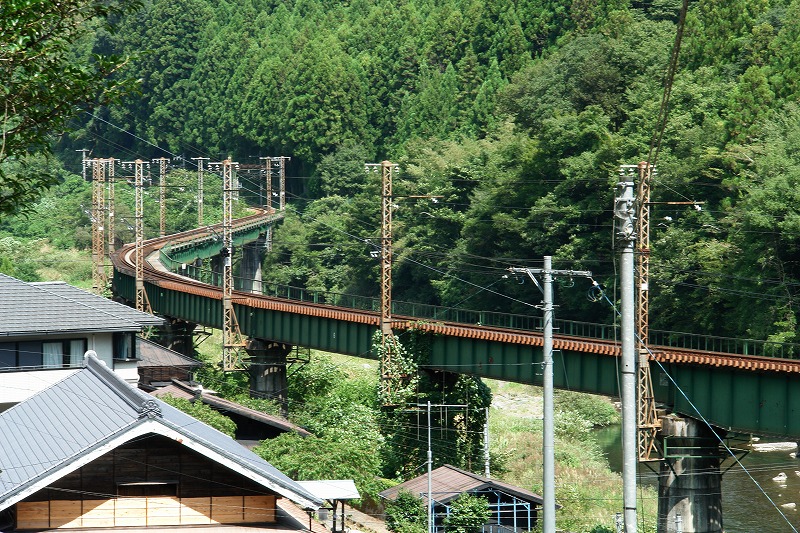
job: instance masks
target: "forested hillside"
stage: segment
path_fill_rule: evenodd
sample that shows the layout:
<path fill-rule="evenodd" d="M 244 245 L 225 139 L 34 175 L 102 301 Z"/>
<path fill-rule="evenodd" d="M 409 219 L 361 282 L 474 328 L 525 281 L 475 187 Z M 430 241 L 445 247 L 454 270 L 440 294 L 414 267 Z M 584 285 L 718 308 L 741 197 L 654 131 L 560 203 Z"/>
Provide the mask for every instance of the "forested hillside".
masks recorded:
<path fill-rule="evenodd" d="M 290 155 L 290 215 L 278 234 L 266 269 L 272 281 L 375 296 L 379 269 L 369 253 L 379 235 L 379 183 L 363 171 L 363 162 L 388 159 L 401 164 L 394 193 L 442 196 L 437 203 L 424 200 L 398 201 L 395 217 L 395 299 L 513 312 L 535 312 L 524 302 L 539 302 L 535 288 L 500 277 L 508 266 L 533 265 L 552 254 L 557 268 L 591 269 L 601 281 L 613 286 L 612 201 L 618 166 L 646 159 L 654 134 L 681 7 L 679 0 L 631 2 L 620 0 L 433 0 L 382 1 L 152 0 L 136 13 L 119 19 L 119 32 L 96 31 L 94 51 L 137 54 L 123 74 L 141 79 L 141 91 L 116 105 L 100 109 L 59 146 L 64 157 L 74 161 L 76 148 L 87 146 L 99 154 L 232 156 L 245 163 L 260 155 Z M 651 319 L 653 328 L 790 341 L 796 340 L 800 216 L 797 209 L 800 129 L 799 0 L 701 0 L 690 2 L 653 188 L 654 202 L 698 201 L 702 208 L 656 203 L 652 215 Z M 610 321 L 610 311 L 588 303 L 580 285 L 557 293 L 561 317 Z"/>

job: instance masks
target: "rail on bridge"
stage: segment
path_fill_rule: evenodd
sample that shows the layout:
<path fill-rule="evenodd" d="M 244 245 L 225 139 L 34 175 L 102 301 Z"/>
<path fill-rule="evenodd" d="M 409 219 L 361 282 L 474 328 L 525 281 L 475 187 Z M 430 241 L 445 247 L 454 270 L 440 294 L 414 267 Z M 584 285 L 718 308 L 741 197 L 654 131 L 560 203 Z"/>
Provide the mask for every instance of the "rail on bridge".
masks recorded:
<path fill-rule="evenodd" d="M 796 411 L 800 403 L 800 345 L 716 337 L 652 330 L 650 341 L 654 356 L 651 364 L 656 400 L 679 414 L 698 417 L 697 410 L 714 426 L 730 431 L 800 439 L 800 417 Z M 403 335 L 422 337 L 428 347 L 423 364 L 428 368 L 537 385 L 541 384 L 542 343 L 542 317 L 440 307 L 406 302 L 393 302 L 393 329 Z M 243 335 L 306 347 L 363 357 L 372 357 L 372 339 L 380 321 L 378 299 L 264 283 L 260 295 L 235 290 L 233 304 Z M 215 256 L 222 246 L 219 226 L 210 226 L 145 242 L 145 287 L 154 313 L 216 328 L 222 328 L 222 293 L 219 287 L 194 279 L 204 277 L 193 265 L 195 259 Z M 554 381 L 556 387 L 619 397 L 618 383 L 619 333 L 615 325 L 558 320 L 553 324 L 558 332 L 554 340 Z M 127 245 L 114 254 L 114 291 L 120 298 L 135 299 L 135 266 L 132 262 L 133 245 Z M 234 223 L 234 244 L 239 245 L 255 239 L 283 214 L 241 218 Z"/>

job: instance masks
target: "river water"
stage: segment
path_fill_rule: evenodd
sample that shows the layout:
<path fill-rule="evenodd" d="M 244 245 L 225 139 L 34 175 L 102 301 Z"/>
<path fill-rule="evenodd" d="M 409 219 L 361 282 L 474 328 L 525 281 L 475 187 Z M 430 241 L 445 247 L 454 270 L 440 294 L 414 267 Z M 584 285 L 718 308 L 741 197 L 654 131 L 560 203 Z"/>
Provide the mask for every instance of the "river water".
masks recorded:
<path fill-rule="evenodd" d="M 738 466 L 730 457 L 724 463 L 722 469 L 731 468 L 723 476 L 722 488 L 723 522 L 726 533 L 796 533 L 800 528 L 800 460 L 790 456 L 791 449 L 782 451 L 760 452 L 752 451 L 741 460 L 742 466 Z M 619 425 L 596 431 L 597 438 L 614 471 L 621 472 L 621 446 Z M 657 476 L 646 467 L 641 467 L 639 475 L 640 482 L 657 488 Z M 786 475 L 785 481 L 772 480 L 782 473 Z M 797 504 L 792 509 L 789 504 Z"/>

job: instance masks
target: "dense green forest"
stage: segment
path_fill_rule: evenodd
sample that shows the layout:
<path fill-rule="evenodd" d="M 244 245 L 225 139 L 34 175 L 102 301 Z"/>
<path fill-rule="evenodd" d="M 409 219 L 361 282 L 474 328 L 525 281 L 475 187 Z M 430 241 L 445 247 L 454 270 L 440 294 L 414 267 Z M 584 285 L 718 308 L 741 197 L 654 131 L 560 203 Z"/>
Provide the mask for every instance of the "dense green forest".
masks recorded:
<path fill-rule="evenodd" d="M 89 147 L 99 156 L 231 156 L 246 163 L 261 155 L 290 155 L 288 202 L 292 209 L 264 269 L 275 282 L 376 296 L 378 270 L 368 251 L 379 236 L 379 183 L 363 171 L 363 162 L 389 159 L 400 164 L 394 194 L 442 195 L 441 201 L 399 201 L 395 213 L 395 299 L 529 314 L 528 302 L 539 300 L 531 286 L 500 278 L 508 266 L 534 265 L 550 254 L 557 268 L 591 269 L 602 282 L 614 286 L 611 204 L 618 166 L 646 159 L 654 136 L 682 3 L 676 0 L 629 2 L 618 0 L 378 1 L 152 0 L 133 15 L 120 15 L 116 34 L 99 27 L 84 50 L 133 56 L 120 75 L 140 79 L 139 93 L 75 120 L 76 132 L 57 146 L 64 160 L 75 169 L 76 148 Z M 653 185 L 651 327 L 718 335 L 792 341 L 796 339 L 800 217 L 796 205 L 800 129 L 797 0 L 701 0 L 690 3 Z M 611 321 L 611 311 L 586 302 L 580 286 L 557 293 L 562 318 Z M 702 201 L 701 210 L 657 202 Z"/>
<path fill-rule="evenodd" d="M 72 282 L 88 277 L 90 265 L 67 250 L 90 248 L 89 186 L 82 180 L 79 149 L 127 160 L 167 156 L 177 164 L 168 201 L 170 230 L 188 229 L 194 223 L 193 156 L 256 163 L 259 156 L 290 156 L 287 216 L 264 263 L 267 282 L 368 296 L 379 295 L 379 267 L 370 254 L 380 240 L 380 176 L 364 172 L 364 163 L 388 159 L 400 165 L 394 186 L 394 299 L 510 313 L 538 314 L 539 291 L 524 280 L 503 277 L 510 266 L 538 266 L 545 255 L 553 255 L 555 268 L 591 270 L 609 288 L 615 287 L 612 204 L 619 166 L 649 158 L 654 139 L 659 139 L 651 225 L 650 317 L 653 329 L 796 342 L 800 269 L 800 151 L 800 24 L 800 0 L 697 0 L 689 2 L 664 130 L 659 128 L 666 76 L 681 17 L 681 1 L 565 0 L 408 0 L 404 1 L 148 0 L 125 9 L 88 9 L 85 18 L 102 15 L 111 25 L 90 23 L 81 36 L 56 45 L 62 59 L 39 71 L 25 65 L 25 38 L 0 51 L 0 66 L 21 65 L 3 84 L 6 113 L 0 157 L 0 271 L 35 280 L 58 268 Z M 583 280 L 559 280 L 556 317 L 606 323 L 613 320 L 611 309 L 586 300 Z M 314 426 L 313 412 L 330 408 L 346 396 L 369 405 L 365 386 L 336 384 L 333 397 L 305 406 L 303 422 Z M 131 241 L 130 191 L 120 187 L 117 242 Z M 49 122 L 48 100 L 83 104 L 70 122 Z M 412 462 L 394 464 L 385 457 L 369 467 L 381 475 L 407 474 Z M 488 394 L 479 381 L 450 382 L 452 395 L 466 391 L 488 402 Z M 336 426 L 318 428 L 315 442 L 322 451 L 343 438 Z M 208 183 L 206 221 L 219 216 L 219 183 Z M 157 234 L 157 206 L 151 196 L 145 213 L 148 237 Z M 74 82 L 45 92 L 37 80 L 67 78 Z M 30 153 L 53 141 L 54 160 Z M 386 438 L 363 423 L 364 440 Z M 54 140 L 46 126 L 72 131 Z M 352 412 L 336 412 L 340 424 L 350 423 Z M 92 100 L 92 88 L 106 91 L 104 99 Z M 9 135 L 32 123 L 28 136 Z M 303 451 L 287 438 L 284 450 Z M 400 199 L 410 195 L 438 196 L 434 199 Z M 40 198 L 39 184 L 54 186 Z"/>

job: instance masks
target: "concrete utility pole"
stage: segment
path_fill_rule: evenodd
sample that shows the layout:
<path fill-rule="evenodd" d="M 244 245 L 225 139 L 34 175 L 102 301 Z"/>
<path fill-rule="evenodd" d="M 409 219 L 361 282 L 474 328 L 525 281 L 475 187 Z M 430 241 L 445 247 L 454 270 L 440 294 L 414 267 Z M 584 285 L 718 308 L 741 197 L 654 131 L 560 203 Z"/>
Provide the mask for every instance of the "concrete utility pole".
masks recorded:
<path fill-rule="evenodd" d="M 286 163 L 292 159 L 287 156 L 281 156 L 278 158 L 280 162 L 279 179 L 279 210 L 283 211 L 285 208 L 285 195 L 286 187 L 285 183 L 286 177 Z"/>
<path fill-rule="evenodd" d="M 620 181 L 617 186 L 614 210 L 616 221 L 615 239 L 620 253 L 621 303 L 622 353 L 622 382 L 621 386 L 622 406 L 623 488 L 623 500 L 625 533 L 637 533 L 636 482 L 638 459 L 637 431 L 636 362 L 634 335 L 634 245 L 636 240 L 635 227 L 635 204 L 633 190 L 634 184 L 630 181 Z M 622 172 L 621 179 L 625 177 Z"/>
<path fill-rule="evenodd" d="M 490 478 L 490 463 L 489 434 L 489 407 L 485 407 L 485 412 L 484 435 L 484 477 Z"/>
<path fill-rule="evenodd" d="M 204 196 L 203 185 L 204 187 L 203 178 L 204 171 L 203 166 L 203 161 L 210 159 L 206 157 L 197 157 L 191 159 L 197 161 L 198 177 L 197 210 L 198 216 L 198 226 L 203 227 L 203 210 Z"/>
<path fill-rule="evenodd" d="M 108 196 L 107 200 L 108 210 L 107 217 L 108 255 L 110 264 L 110 257 L 115 250 L 115 164 L 115 158 L 112 157 L 105 160 L 107 166 Z"/>
<path fill-rule="evenodd" d="M 265 191 L 266 196 L 263 205 L 269 212 L 272 207 L 272 157 L 259 157 L 259 160 L 263 162 L 264 165 Z"/>
<path fill-rule="evenodd" d="M 543 533 L 556 533 L 555 513 L 556 509 L 555 492 L 554 426 L 554 394 L 553 371 L 553 304 L 552 283 L 554 274 L 572 277 L 592 277 L 592 273 L 588 271 L 552 270 L 552 256 L 544 256 L 543 268 L 508 268 L 513 273 L 526 273 L 535 284 L 541 288 L 534 274 L 541 274 L 543 278 L 543 305 L 544 321 L 543 344 L 543 496 Z"/>
<path fill-rule="evenodd" d="M 166 234 L 166 225 L 165 221 L 166 217 L 166 172 L 167 164 L 170 160 L 164 157 L 159 158 L 151 160 L 154 163 L 158 162 L 159 166 L 159 200 L 160 212 L 159 235 L 163 238 Z"/>
<path fill-rule="evenodd" d="M 82 168 L 82 176 L 84 182 L 87 179 L 86 172 L 89 165 L 89 160 L 86 155 L 91 152 L 89 149 L 82 149 L 74 150 L 77 152 L 81 152 L 82 156 L 81 162 Z"/>

